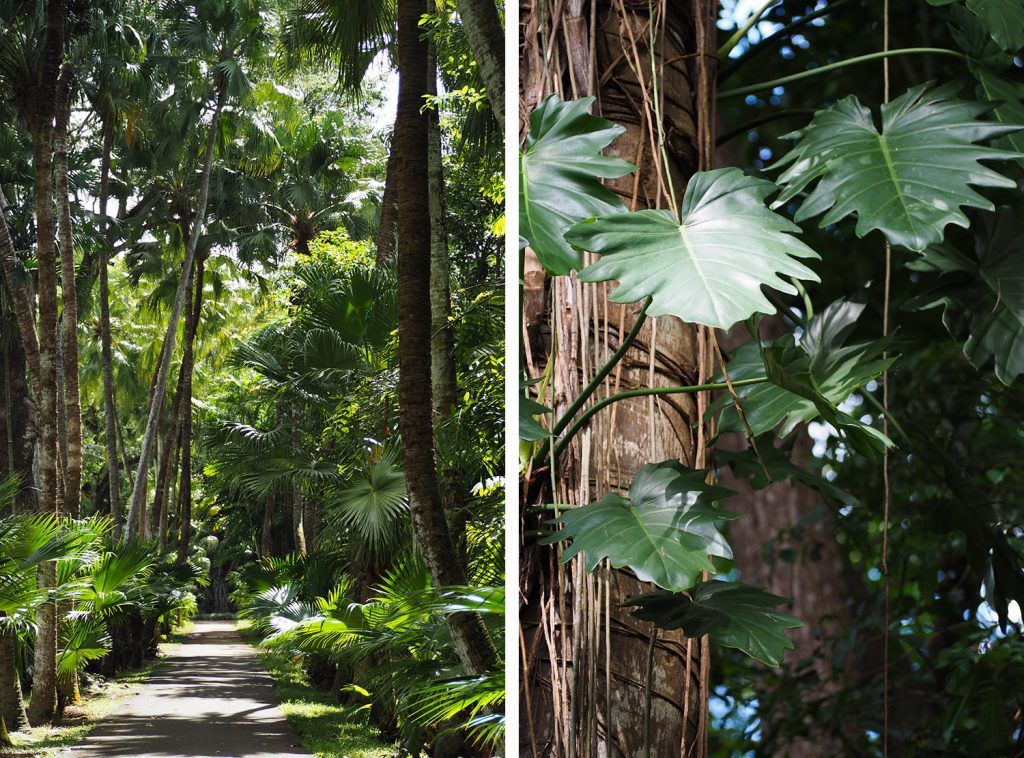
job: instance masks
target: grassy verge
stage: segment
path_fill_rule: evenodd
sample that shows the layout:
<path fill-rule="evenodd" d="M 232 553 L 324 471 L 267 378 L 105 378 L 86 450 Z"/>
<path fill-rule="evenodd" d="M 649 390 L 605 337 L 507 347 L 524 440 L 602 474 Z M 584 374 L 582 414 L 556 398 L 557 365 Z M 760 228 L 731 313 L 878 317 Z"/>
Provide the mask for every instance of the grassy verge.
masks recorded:
<path fill-rule="evenodd" d="M 355 708 L 339 704 L 331 694 L 322 691 L 309 683 L 299 661 L 281 652 L 260 650 L 259 654 L 261 661 L 274 680 L 275 690 L 288 721 L 300 736 L 302 746 L 320 758 L 387 758 L 398 754 L 397 745 L 381 742 L 376 729 L 368 722 L 364 713 L 357 712 Z M 259 635 L 252 631 L 246 622 L 238 622 L 238 630 L 245 640 L 254 646 L 259 641 Z"/>
<path fill-rule="evenodd" d="M 108 715 L 141 683 L 147 680 L 152 673 L 162 666 L 170 649 L 178 645 L 192 626 L 187 623 L 170 635 L 167 641 L 161 644 L 158 656 L 141 668 L 126 672 L 114 679 L 93 678 L 88 682 L 83 681 L 82 702 L 78 705 L 66 707 L 62 719 L 55 723 L 11 733 L 12 748 L 0 748 L 0 755 L 21 758 L 52 758 L 70 746 L 80 742 L 103 719 Z"/>

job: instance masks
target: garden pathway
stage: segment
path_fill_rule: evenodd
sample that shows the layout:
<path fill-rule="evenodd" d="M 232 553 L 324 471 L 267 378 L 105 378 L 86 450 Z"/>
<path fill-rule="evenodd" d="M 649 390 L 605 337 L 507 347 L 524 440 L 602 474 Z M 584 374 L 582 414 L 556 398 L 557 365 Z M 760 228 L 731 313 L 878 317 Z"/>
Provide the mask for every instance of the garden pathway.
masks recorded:
<path fill-rule="evenodd" d="M 242 640 L 231 621 L 198 621 L 183 643 L 173 648 L 167 661 L 123 703 L 118 712 L 107 717 L 81 744 L 62 754 L 76 758 L 105 758 L 113 756 L 131 756 L 135 758 L 295 758 L 312 755 L 302 749 L 277 703 L 271 679 L 256 658 L 251 647 Z"/>

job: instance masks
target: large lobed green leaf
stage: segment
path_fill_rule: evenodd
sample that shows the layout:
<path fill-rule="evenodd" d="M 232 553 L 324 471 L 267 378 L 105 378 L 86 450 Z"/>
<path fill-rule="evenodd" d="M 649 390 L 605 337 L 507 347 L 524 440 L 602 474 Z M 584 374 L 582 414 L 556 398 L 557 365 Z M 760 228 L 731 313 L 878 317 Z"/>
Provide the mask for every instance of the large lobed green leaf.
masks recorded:
<path fill-rule="evenodd" d="M 993 362 L 997 379 L 1008 385 L 1024 372 L 1024 228 L 1017 211 L 1003 206 L 994 214 L 986 214 L 975 234 L 974 257 L 969 257 L 947 245 L 931 247 L 909 267 L 919 271 L 933 271 L 945 276 L 939 281 L 950 280 L 934 292 L 921 298 L 924 305 L 944 305 L 943 320 L 952 335 L 964 341 L 963 353 L 978 370 Z"/>
<path fill-rule="evenodd" d="M 1004 50 L 1012 52 L 1024 48 L 1024 3 L 1019 0 L 965 0 L 965 6 L 973 13 L 995 42 Z M 936 6 L 950 5 L 957 0 L 928 0 L 929 4 Z"/>
<path fill-rule="evenodd" d="M 531 127 L 520 156 L 520 233 L 549 274 L 564 275 L 580 267 L 580 255 L 564 240 L 564 234 L 574 223 L 590 217 L 626 211 L 625 206 L 615 193 L 601 183 L 599 179 L 621 177 L 636 168 L 622 159 L 601 155 L 603 151 L 625 128 L 588 113 L 595 98 L 589 97 L 567 102 L 551 94 L 531 113 Z"/>
<path fill-rule="evenodd" d="M 956 99 L 956 84 L 933 88 L 921 84 L 881 107 L 882 129 L 876 128 L 871 111 L 851 95 L 815 115 L 809 127 L 793 134 L 800 143 L 777 164 L 789 166 L 779 178 L 784 187 L 775 205 L 785 204 L 815 183 L 796 211 L 797 222 L 822 214 L 821 227 L 836 223 L 852 213 L 857 216 L 856 233 L 860 237 L 879 229 L 893 244 L 917 251 L 942 240 L 946 225 L 969 226 L 961 207 L 992 208 L 993 204 L 970 187 L 1014 187 L 1016 182 L 979 163 L 984 160 L 1005 160 L 1023 157 L 1016 152 L 973 144 L 1017 132 L 1022 127 L 976 120 L 992 106 Z"/>
<path fill-rule="evenodd" d="M 562 522 L 563 528 L 545 539 L 546 545 L 570 538 L 573 543 L 562 554 L 563 563 L 582 552 L 588 572 L 593 570 L 606 557 L 615 568 L 629 567 L 643 581 L 650 581 L 663 588 L 678 591 L 691 587 L 703 571 L 715 571 L 709 556 L 731 559 L 733 553 L 715 522 L 737 516 L 715 508 L 713 502 L 730 496 L 735 492 L 705 482 L 706 472 L 685 468 L 679 461 L 672 460 L 644 466 L 637 474 L 630 486 L 628 499 L 613 493 L 606 494 L 600 501 L 566 511 L 552 522 Z"/>
<path fill-rule="evenodd" d="M 768 665 L 779 666 L 786 650 L 796 647 L 783 630 L 803 626 L 802 622 L 788 614 L 777 611 L 776 607 L 789 601 L 758 588 L 738 583 L 721 581 L 707 581 L 697 585 L 683 595 L 662 591 L 644 594 L 631 599 L 627 604 L 636 607 L 633 615 L 642 620 L 650 621 L 665 629 L 682 629 L 686 637 L 698 637 L 708 634 L 713 641 L 724 646 L 735 648 Z"/>
<path fill-rule="evenodd" d="M 784 437 L 797 425 L 820 417 L 837 428 L 857 450 L 870 456 L 890 442 L 875 429 L 838 410 L 838 406 L 856 390 L 881 374 L 895 359 L 881 357 L 888 341 L 878 340 L 845 344 L 864 308 L 862 303 L 841 299 L 834 302 L 810 319 L 798 343 L 791 334 L 762 345 L 752 341 L 737 349 L 728 365 L 729 379 L 736 380 L 767 376 L 770 381 L 736 389 L 753 435 L 760 435 L 782 425 L 780 432 Z M 744 432 L 745 428 L 728 396 L 722 396 L 710 407 L 709 413 L 721 412 L 718 429 L 723 432 Z"/>
<path fill-rule="evenodd" d="M 688 322 L 726 329 L 755 313 L 776 312 L 761 290 L 763 285 L 794 295 L 796 291 L 781 275 L 816 281 L 818 277 L 797 258 L 818 258 L 817 254 L 791 234 L 800 228 L 766 207 L 764 200 L 777 190 L 771 182 L 744 175 L 738 168 L 728 168 L 695 174 L 686 187 L 679 223 L 668 210 L 648 210 L 593 219 L 574 226 L 565 237 L 574 245 L 603 257 L 580 273 L 581 280 L 593 282 L 619 280 L 619 287 L 610 295 L 613 302 L 628 303 L 650 296 L 649 316 L 672 314 Z"/>

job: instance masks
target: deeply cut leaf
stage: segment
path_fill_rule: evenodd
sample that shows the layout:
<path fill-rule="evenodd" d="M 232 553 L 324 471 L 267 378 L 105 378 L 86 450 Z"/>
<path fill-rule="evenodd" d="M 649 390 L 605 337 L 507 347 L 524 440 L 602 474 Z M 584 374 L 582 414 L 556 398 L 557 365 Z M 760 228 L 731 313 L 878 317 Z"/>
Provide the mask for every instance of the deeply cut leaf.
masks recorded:
<path fill-rule="evenodd" d="M 794 295 L 796 291 L 781 275 L 818 282 L 817 275 L 796 259 L 819 257 L 793 235 L 800 228 L 766 207 L 764 200 L 777 189 L 771 182 L 744 175 L 738 168 L 728 168 L 695 174 L 687 186 L 681 211 L 681 224 L 666 210 L 649 210 L 599 218 L 577 224 L 565 236 L 575 246 L 603 256 L 580 273 L 580 280 L 592 282 L 618 280 L 619 284 L 610 297 L 614 302 L 629 303 L 650 296 L 649 316 L 672 314 L 688 322 L 726 329 L 756 313 L 776 312 L 761 290 L 763 285 Z"/>
<path fill-rule="evenodd" d="M 800 138 L 797 146 L 778 163 L 790 166 L 779 178 L 784 187 L 775 205 L 785 204 L 817 181 L 794 216 L 797 222 L 822 214 L 821 227 L 833 224 L 854 213 L 857 217 L 856 232 L 859 237 L 879 229 L 893 244 L 917 251 L 942 240 L 946 225 L 969 226 L 962 206 L 991 209 L 993 204 L 970 187 L 1014 187 L 1016 182 L 979 163 L 983 160 L 1005 160 L 1023 157 L 1017 153 L 973 144 L 1017 132 L 1020 126 L 977 121 L 977 117 L 992 106 L 955 99 L 956 86 L 945 86 L 934 89 L 922 84 L 881 107 L 882 129 L 877 131 L 871 112 L 852 95 L 816 115 L 809 126 L 793 135 Z"/>
<path fill-rule="evenodd" d="M 590 217 L 626 211 L 625 206 L 615 193 L 601 183 L 598 179 L 621 177 L 636 168 L 629 162 L 600 154 L 625 128 L 587 113 L 595 99 L 591 97 L 565 102 L 556 95 L 549 95 L 530 116 L 531 128 L 520 156 L 520 233 L 536 254 L 540 264 L 552 275 L 564 275 L 580 267 L 580 255 L 564 240 L 564 233 L 575 223 Z"/>
<path fill-rule="evenodd" d="M 733 381 L 768 375 L 769 382 L 736 389 L 752 432 L 756 437 L 781 425 L 780 434 L 785 437 L 797 424 L 808 422 L 820 417 L 837 428 L 851 443 L 854 448 L 869 455 L 891 443 L 873 428 L 839 411 L 837 407 L 856 390 L 878 376 L 894 362 L 894 358 L 881 358 L 887 342 L 882 339 L 846 345 L 846 340 L 865 306 L 861 303 L 839 299 L 810 319 L 798 345 L 791 334 L 765 344 L 763 353 L 756 342 L 750 342 L 737 349 L 728 365 L 729 376 Z M 745 430 L 729 397 L 722 396 L 710 407 L 709 413 L 721 412 L 718 429 L 723 432 L 741 432 Z"/>
<path fill-rule="evenodd" d="M 519 439 L 533 442 L 549 438 L 549 431 L 540 424 L 536 417 L 550 413 L 553 410 L 524 394 L 519 399 Z M 521 381 L 520 386 L 521 391 L 525 391 L 529 383 Z"/>
<path fill-rule="evenodd" d="M 628 567 L 643 581 L 650 581 L 663 588 L 678 591 L 692 587 L 703 571 L 715 571 L 709 556 L 732 559 L 731 549 L 716 525 L 717 521 L 737 516 L 713 507 L 712 502 L 730 496 L 735 492 L 704 482 L 706 472 L 684 468 L 677 460 L 645 465 L 637 474 L 629 488 L 629 500 L 611 492 L 596 502 L 569 510 L 552 522 L 562 522 L 563 528 L 543 541 L 548 544 L 571 538 L 572 544 L 562 554 L 563 563 L 583 551 L 587 570 L 592 572 L 605 557 L 617 568 Z"/>
<path fill-rule="evenodd" d="M 1018 0 L 966 0 L 965 5 L 977 18 L 991 36 L 1002 49 L 1011 52 L 1024 48 L 1024 4 Z M 928 0 L 931 5 L 938 6 L 949 5 L 956 0 Z"/>
<path fill-rule="evenodd" d="M 964 341 L 963 354 L 979 370 L 993 362 L 997 379 L 1008 385 L 1024 372 L 1024 228 L 1013 209 L 1003 207 L 994 214 L 987 214 L 975 237 L 974 259 L 969 258 L 949 246 L 932 247 L 910 268 L 936 271 L 947 276 L 950 283 L 925 299 L 926 305 L 945 305 L 943 320 L 952 336 Z"/>
<path fill-rule="evenodd" d="M 682 629 L 685 636 L 695 638 L 708 634 L 717 644 L 738 649 L 757 660 L 772 666 L 778 666 L 782 661 L 785 650 L 795 648 L 794 644 L 786 635 L 784 630 L 803 626 L 802 622 L 791 615 L 773 610 L 788 600 L 752 586 L 732 582 L 710 581 L 696 585 L 686 596 L 662 591 L 644 594 L 631 599 L 626 605 L 637 607 L 633 614 L 638 619 L 652 622 L 663 629 Z"/>

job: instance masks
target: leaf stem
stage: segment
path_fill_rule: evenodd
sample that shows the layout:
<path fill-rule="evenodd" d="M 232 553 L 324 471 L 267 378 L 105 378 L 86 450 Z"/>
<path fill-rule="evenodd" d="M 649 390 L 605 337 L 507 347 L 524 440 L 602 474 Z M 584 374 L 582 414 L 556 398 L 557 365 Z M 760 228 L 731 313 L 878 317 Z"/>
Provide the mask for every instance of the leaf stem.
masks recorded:
<path fill-rule="evenodd" d="M 742 56 L 734 60 L 732 64 L 721 71 L 719 78 L 720 83 L 726 81 L 739 69 L 760 53 L 778 44 L 784 39 L 789 36 L 792 31 L 822 16 L 829 14 L 852 1 L 853 0 L 837 0 L 824 7 L 806 15 L 784 26 L 752 47 Z"/>
<path fill-rule="evenodd" d="M 782 0 L 767 0 L 760 8 L 756 10 L 742 26 L 738 28 L 734 34 L 719 48 L 716 54 L 719 59 L 725 58 L 770 9 Z"/>
<path fill-rule="evenodd" d="M 596 403 L 585 411 L 556 445 L 554 451 L 554 456 L 556 460 L 570 440 L 577 434 L 592 416 L 605 407 L 615 402 L 631 398 L 652 395 L 687 394 L 705 391 L 728 390 L 727 383 L 721 382 L 687 386 L 651 387 L 622 391 L 606 398 Z M 732 381 L 733 388 L 765 383 L 769 381 L 767 377 L 757 377 L 748 379 Z"/>
<path fill-rule="evenodd" d="M 837 62 L 776 79 L 747 86 L 719 92 L 718 99 L 720 100 L 747 95 L 833 71 L 844 67 L 900 55 L 925 54 L 945 55 L 967 60 L 967 56 L 959 52 L 941 48 L 907 48 L 871 53 Z"/>
<path fill-rule="evenodd" d="M 649 296 L 640 311 L 635 324 L 621 344 L 608 361 L 594 376 L 589 383 L 566 410 L 551 429 L 551 436 L 558 436 L 571 420 L 587 402 L 618 362 L 622 361 L 625 354 L 631 348 L 647 319 L 647 310 L 650 306 Z M 542 453 L 547 452 L 542 448 Z"/>

